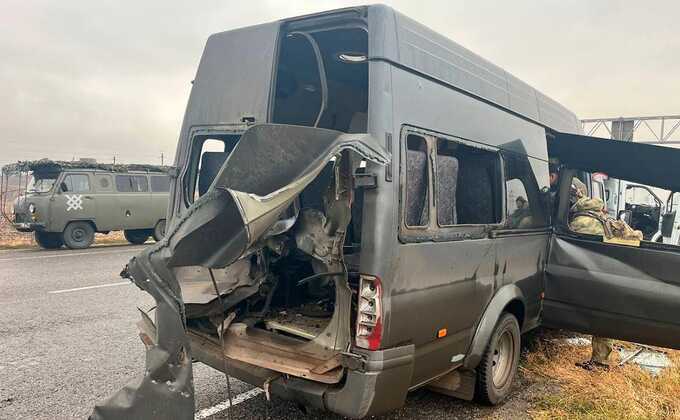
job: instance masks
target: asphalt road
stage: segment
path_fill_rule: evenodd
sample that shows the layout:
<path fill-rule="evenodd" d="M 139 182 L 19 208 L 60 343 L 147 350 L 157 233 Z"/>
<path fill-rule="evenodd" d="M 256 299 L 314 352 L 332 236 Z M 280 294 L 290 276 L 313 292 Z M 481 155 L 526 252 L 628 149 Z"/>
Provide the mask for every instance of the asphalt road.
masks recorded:
<path fill-rule="evenodd" d="M 143 247 L 127 246 L 102 246 L 80 251 L 66 250 L 53 251 L 29 250 L 0 251 L 0 419 L 58 419 L 87 418 L 94 404 L 119 389 L 144 369 L 144 350 L 137 334 L 138 307 L 147 309 L 153 306 L 153 298 L 117 276 L 125 263 Z M 388 419 L 526 418 L 525 390 L 520 391 L 502 407 L 488 408 L 438 395 L 424 389 L 410 394 L 405 407 L 384 417 Z M 297 419 L 340 418 L 316 411 L 304 413 L 294 404 L 276 399 L 268 403 L 263 394 L 248 384 L 232 379 L 234 403 L 232 414 L 234 419 Z M 223 374 L 200 364 L 195 364 L 196 418 L 227 419 L 226 382 Z"/>

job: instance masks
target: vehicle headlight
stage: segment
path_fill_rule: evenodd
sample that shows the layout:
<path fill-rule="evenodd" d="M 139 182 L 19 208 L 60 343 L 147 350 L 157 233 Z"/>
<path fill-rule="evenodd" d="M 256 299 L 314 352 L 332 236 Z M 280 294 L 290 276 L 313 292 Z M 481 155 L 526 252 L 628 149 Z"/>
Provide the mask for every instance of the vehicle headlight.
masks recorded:
<path fill-rule="evenodd" d="M 28 209 L 31 214 L 34 214 L 36 210 L 36 206 L 32 203 L 30 205 L 29 203 Z"/>

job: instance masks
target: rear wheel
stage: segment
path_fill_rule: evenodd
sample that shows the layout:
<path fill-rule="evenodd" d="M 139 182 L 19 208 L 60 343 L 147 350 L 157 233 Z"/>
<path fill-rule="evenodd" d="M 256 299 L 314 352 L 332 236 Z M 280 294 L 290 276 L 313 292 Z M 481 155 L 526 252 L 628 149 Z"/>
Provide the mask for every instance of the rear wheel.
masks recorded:
<path fill-rule="evenodd" d="M 63 246 L 64 244 L 62 233 L 46 232 L 41 232 L 35 231 L 34 235 L 36 242 L 41 248 L 48 249 L 57 249 Z"/>
<path fill-rule="evenodd" d="M 156 225 L 153 231 L 153 237 L 156 242 L 158 242 L 162 240 L 165 235 L 166 224 L 166 220 L 160 220 Z"/>
<path fill-rule="evenodd" d="M 77 221 L 69 223 L 63 233 L 63 240 L 66 246 L 71 249 L 82 249 L 90 247 L 94 241 L 94 237 L 95 231 L 93 227 L 90 223 L 82 221 Z"/>
<path fill-rule="evenodd" d="M 495 328 L 477 371 L 477 379 L 476 398 L 481 402 L 492 405 L 498 404 L 506 398 L 510 391 L 518 367 L 520 351 L 520 329 L 516 318 L 511 314 L 505 313 L 500 318 Z"/>
<path fill-rule="evenodd" d="M 126 239 L 129 243 L 138 245 L 146 242 L 151 235 L 150 230 L 146 229 L 137 229 L 133 230 L 125 230 L 124 235 Z"/>

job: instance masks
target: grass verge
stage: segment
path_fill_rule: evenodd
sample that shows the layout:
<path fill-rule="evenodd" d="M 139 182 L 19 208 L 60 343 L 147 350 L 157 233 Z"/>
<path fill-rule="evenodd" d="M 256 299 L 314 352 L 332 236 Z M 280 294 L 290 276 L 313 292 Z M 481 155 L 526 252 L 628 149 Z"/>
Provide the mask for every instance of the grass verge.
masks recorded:
<path fill-rule="evenodd" d="M 534 419 L 553 419 L 558 418 L 595 420 L 600 419 L 680 419 L 680 351 L 667 351 L 672 366 L 666 369 L 657 377 L 633 364 L 628 363 L 618 368 L 618 356 L 614 355 L 615 364 L 608 370 L 587 371 L 574 364 L 590 359 L 590 346 L 576 346 L 556 340 L 537 338 L 534 343 L 532 351 L 526 354 L 526 360 L 521 368 L 524 377 L 531 381 L 542 382 L 552 385 L 544 388 L 550 392 L 542 392 L 534 396 L 529 413 Z M 625 342 L 616 344 L 629 345 Z"/>

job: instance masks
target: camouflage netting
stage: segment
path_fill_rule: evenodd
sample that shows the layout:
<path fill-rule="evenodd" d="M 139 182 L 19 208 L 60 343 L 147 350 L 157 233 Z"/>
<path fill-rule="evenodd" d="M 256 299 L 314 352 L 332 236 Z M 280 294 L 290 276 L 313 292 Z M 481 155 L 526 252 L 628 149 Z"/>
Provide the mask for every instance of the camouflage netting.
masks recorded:
<path fill-rule="evenodd" d="M 97 169 L 105 171 L 121 172 L 136 171 L 161 172 L 167 172 L 170 167 L 164 166 L 145 164 L 106 164 L 93 162 L 85 160 L 73 161 L 55 161 L 48 159 L 30 161 L 20 161 L 16 163 L 2 166 L 2 174 L 17 174 L 21 172 L 48 173 L 57 173 L 67 169 Z"/>

